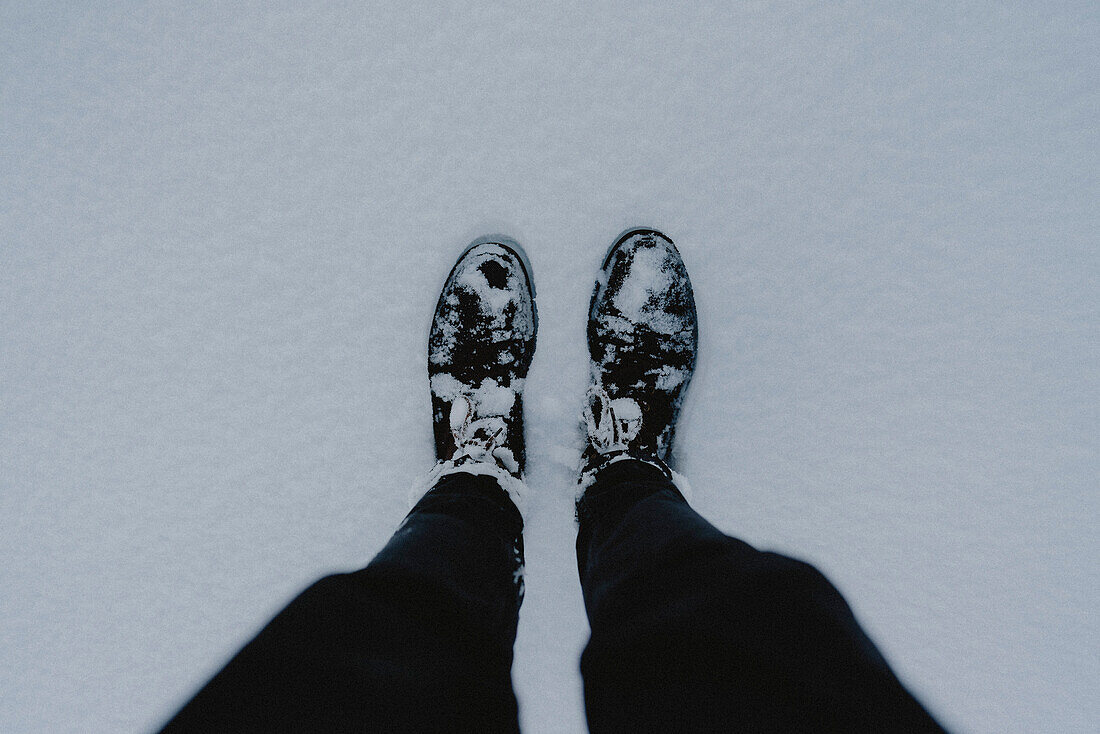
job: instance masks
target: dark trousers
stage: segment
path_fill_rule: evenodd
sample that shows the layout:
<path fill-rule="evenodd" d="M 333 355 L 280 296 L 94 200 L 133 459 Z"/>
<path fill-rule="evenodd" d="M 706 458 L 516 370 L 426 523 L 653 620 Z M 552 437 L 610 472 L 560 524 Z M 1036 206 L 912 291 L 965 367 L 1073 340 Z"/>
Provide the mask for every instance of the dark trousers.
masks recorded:
<path fill-rule="evenodd" d="M 895 677 L 836 589 L 811 565 L 762 551 L 722 534 L 693 511 L 659 469 L 629 459 L 604 468 L 579 507 L 578 566 L 592 634 L 581 660 L 587 717 L 591 731 L 906 732 L 942 731 Z M 170 721 L 163 731 L 517 731 L 517 705 L 509 677 L 521 595 L 522 519 L 493 478 L 458 473 L 445 477 L 421 500 L 378 556 L 362 571 L 323 578 L 295 599 Z"/>

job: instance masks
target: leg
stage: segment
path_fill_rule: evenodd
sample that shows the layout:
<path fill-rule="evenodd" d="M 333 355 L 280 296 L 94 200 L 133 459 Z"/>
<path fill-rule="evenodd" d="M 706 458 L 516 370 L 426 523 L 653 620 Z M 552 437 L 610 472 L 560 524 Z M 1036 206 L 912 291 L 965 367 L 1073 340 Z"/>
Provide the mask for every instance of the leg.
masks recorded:
<path fill-rule="evenodd" d="M 670 480 L 674 426 L 696 362 L 698 327 L 692 287 L 682 260 L 673 242 L 656 230 L 642 229 L 624 233 L 606 254 L 590 305 L 588 339 L 592 383 L 584 415 L 589 439 L 583 455 L 577 548 L 581 584 L 593 635 L 582 657 L 588 723 L 593 732 L 642 730 L 679 731 L 941 731 L 903 687 L 858 625 L 840 594 L 813 567 L 776 554 L 762 553 L 717 531 L 689 507 Z"/>
<path fill-rule="evenodd" d="M 368 567 L 356 573 L 326 577 L 298 597 L 222 670 L 168 725 L 164 731 L 517 731 L 517 706 L 509 674 L 522 591 L 522 518 L 512 498 L 523 493 L 524 450 L 521 390 L 534 353 L 537 321 L 529 264 L 519 245 L 506 238 L 481 238 L 464 250 L 443 286 L 428 337 L 428 368 L 439 479 Z"/>
<path fill-rule="evenodd" d="M 591 731 L 665 730 L 688 731 L 943 731 L 898 681 L 834 587 L 811 566 L 776 554 L 761 552 L 718 531 L 693 511 L 660 469 L 640 461 L 626 460 L 604 467 L 579 504 L 578 564 L 592 635 L 582 659 L 587 714 Z"/>
<path fill-rule="evenodd" d="M 355 573 L 330 576 L 314 584 L 289 605 L 179 712 L 163 731 L 427 731 L 460 730 L 496 732 L 518 730 L 516 700 L 511 686 L 510 669 L 522 588 L 518 573 L 522 562 L 521 517 L 494 478 L 453 473 L 443 478 L 417 505 L 387 545 L 367 567 Z"/>

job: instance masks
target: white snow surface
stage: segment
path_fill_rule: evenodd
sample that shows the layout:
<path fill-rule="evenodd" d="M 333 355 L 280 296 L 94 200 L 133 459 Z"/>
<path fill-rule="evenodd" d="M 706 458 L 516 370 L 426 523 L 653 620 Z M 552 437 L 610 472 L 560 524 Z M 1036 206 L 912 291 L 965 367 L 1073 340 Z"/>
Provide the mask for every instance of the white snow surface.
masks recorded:
<path fill-rule="evenodd" d="M 526 732 L 584 731 L 578 656 L 588 633 L 575 569 L 572 503 L 587 371 L 584 322 L 595 274 L 611 238 L 628 226 L 656 226 L 676 241 L 692 276 L 700 314 L 700 358 L 678 436 L 679 470 L 693 481 L 697 509 L 728 534 L 815 562 L 839 587 L 902 679 L 949 728 L 970 732 L 1096 732 L 1100 727 L 1100 538 L 1097 533 L 1100 417 L 1098 17 L 1093 3 L 502 3 L 290 3 L 14 2 L 0 4 L 0 590 L 0 732 L 146 731 L 159 725 L 296 593 L 324 573 L 361 567 L 381 548 L 406 513 L 405 489 L 433 465 L 426 355 L 428 326 L 441 284 L 464 246 L 476 236 L 503 231 L 523 243 L 535 270 L 541 331 L 525 394 L 529 462 L 526 585 L 513 674 Z"/>

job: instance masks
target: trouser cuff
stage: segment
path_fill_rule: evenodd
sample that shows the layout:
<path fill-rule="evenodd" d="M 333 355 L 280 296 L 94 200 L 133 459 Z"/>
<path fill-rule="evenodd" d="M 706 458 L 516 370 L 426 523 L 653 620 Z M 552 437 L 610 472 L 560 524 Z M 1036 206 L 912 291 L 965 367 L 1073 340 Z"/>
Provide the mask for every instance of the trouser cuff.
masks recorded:
<path fill-rule="evenodd" d="M 669 490 L 682 501 L 687 502 L 679 490 L 660 468 L 642 460 L 634 459 L 625 459 L 607 465 L 599 470 L 592 485 L 587 488 L 577 503 L 576 513 L 578 521 L 583 525 L 605 516 L 623 511 L 628 506 L 658 491 Z"/>
<path fill-rule="evenodd" d="M 521 536 L 523 528 L 522 515 L 508 493 L 501 486 L 494 476 L 465 473 L 455 473 L 443 476 L 420 500 L 409 513 L 409 518 L 420 512 L 437 511 L 464 516 L 491 530 L 505 540 L 511 543 Z"/>

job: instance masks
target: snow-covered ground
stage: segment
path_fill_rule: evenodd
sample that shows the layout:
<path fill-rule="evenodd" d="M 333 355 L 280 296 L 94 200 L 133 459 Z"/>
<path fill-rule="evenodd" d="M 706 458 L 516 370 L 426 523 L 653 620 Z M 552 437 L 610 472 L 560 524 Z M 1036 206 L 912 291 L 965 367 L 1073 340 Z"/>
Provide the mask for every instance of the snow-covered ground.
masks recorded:
<path fill-rule="evenodd" d="M 572 485 L 585 376 L 584 316 L 596 269 L 609 240 L 628 225 L 656 225 L 676 240 L 693 277 L 701 318 L 701 359 L 677 445 L 700 511 L 726 532 L 815 562 L 836 582 L 904 680 L 947 726 L 969 732 L 1095 732 L 1100 725 L 1100 540 L 1097 533 L 1100 417 L 1098 16 L 1093 3 L 335 3 L 305 10 L 300 3 L 6 2 L 0 8 L 0 731 L 142 731 L 155 727 L 295 593 L 321 574 L 363 566 L 405 514 L 407 490 L 432 465 L 426 334 L 439 287 L 462 247 L 477 235 L 503 231 L 522 242 L 533 260 L 540 308 L 539 346 L 527 385 L 531 502 L 527 523 L 528 578 L 513 674 L 528 732 L 583 731 L 577 657 L 587 633 L 573 556 Z"/>

